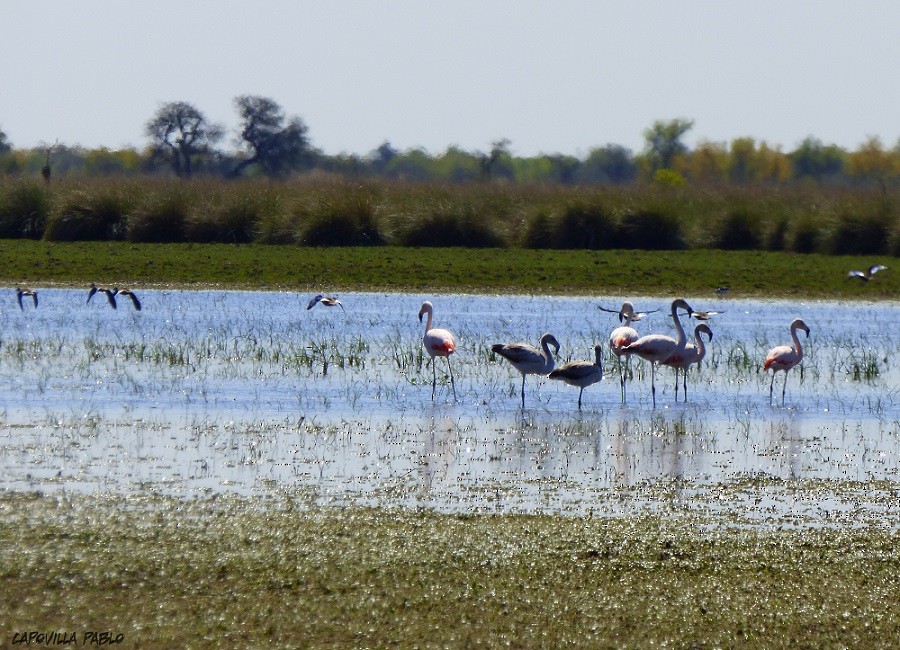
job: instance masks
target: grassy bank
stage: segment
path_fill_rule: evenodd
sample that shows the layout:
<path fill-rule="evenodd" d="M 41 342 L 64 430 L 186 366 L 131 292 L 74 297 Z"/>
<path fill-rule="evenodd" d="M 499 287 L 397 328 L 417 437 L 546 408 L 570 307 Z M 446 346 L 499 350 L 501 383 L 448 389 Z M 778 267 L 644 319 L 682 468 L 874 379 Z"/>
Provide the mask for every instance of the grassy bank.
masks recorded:
<path fill-rule="evenodd" d="M 754 531 L 712 525 L 689 517 L 573 518 L 516 515 L 472 517 L 362 509 L 293 510 L 288 500 L 270 511 L 239 499 L 184 503 L 149 498 L 138 503 L 94 498 L 68 501 L 22 494 L 0 494 L 0 573 L 4 586 L 0 607 L 3 641 L 9 645 L 15 632 L 101 630 L 124 634 L 123 647 L 410 647 L 417 646 L 470 647 L 474 645 L 528 647 L 887 647 L 900 640 L 900 554 L 895 531 L 865 528 Z"/>
<path fill-rule="evenodd" d="M 607 295 L 711 295 L 716 286 L 729 285 L 733 297 L 900 298 L 900 262 L 891 257 L 807 255 L 754 251 L 626 251 L 365 247 L 306 248 L 291 245 L 141 244 L 102 242 L 55 243 L 26 240 L 0 240 L 0 254 L 3 260 L 0 282 L 33 286 L 84 286 L 93 281 L 137 288 L 175 285 L 190 287 L 212 286 L 268 290 L 333 291 L 359 290 Z M 891 268 L 868 283 L 846 279 L 849 269 L 862 269 L 877 261 Z"/>

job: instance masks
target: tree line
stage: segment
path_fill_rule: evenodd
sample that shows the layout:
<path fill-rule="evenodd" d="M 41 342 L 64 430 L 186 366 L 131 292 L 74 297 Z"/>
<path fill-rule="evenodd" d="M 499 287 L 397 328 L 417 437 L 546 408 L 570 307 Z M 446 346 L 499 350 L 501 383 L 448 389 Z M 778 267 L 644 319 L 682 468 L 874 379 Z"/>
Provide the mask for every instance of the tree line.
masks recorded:
<path fill-rule="evenodd" d="M 17 149 L 0 129 L 0 176 L 27 176 L 39 173 L 46 179 L 81 176 L 146 175 L 189 177 L 199 174 L 221 178 L 280 177 L 317 170 L 346 176 L 422 181 L 461 182 L 500 180 L 524 183 L 595 184 L 618 185 L 650 181 L 664 185 L 705 184 L 783 184 L 798 181 L 834 185 L 892 187 L 900 186 L 900 141 L 890 149 L 873 136 L 852 152 L 810 136 L 791 152 L 750 137 L 733 139 L 730 143 L 703 141 L 691 149 L 684 144 L 684 137 L 693 127 L 693 121 L 685 119 L 658 120 L 644 131 L 645 147 L 639 153 L 615 144 L 592 148 L 584 158 L 554 153 L 522 158 L 512 153 L 509 139 L 496 139 L 487 151 L 466 151 L 453 145 L 435 156 L 418 147 L 400 152 L 387 141 L 366 155 L 348 154 L 329 155 L 312 146 L 308 127 L 300 116 L 289 116 L 274 99 L 243 94 L 233 100 L 239 119 L 234 150 L 221 148 L 227 129 L 209 119 L 193 104 L 181 101 L 162 104 L 145 125 L 144 133 L 149 143 L 142 149 L 88 149 L 56 143 L 32 149 Z"/>

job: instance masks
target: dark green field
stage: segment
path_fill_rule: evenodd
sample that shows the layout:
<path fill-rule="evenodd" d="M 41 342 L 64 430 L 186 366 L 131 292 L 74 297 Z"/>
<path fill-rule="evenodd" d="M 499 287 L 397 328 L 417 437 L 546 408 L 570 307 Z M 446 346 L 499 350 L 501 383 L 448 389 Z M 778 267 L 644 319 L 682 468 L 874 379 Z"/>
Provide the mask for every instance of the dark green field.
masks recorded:
<path fill-rule="evenodd" d="M 190 288 L 210 287 L 335 292 L 355 290 L 436 292 L 607 295 L 711 295 L 717 286 L 730 285 L 730 297 L 785 298 L 789 297 L 891 299 L 900 298 L 900 265 L 896 258 L 812 255 L 777 252 L 700 250 L 651 252 L 622 250 L 592 251 L 378 247 L 311 248 L 288 245 L 169 244 L 135 244 L 119 242 L 53 243 L 25 240 L 2 240 L 0 246 L 3 262 L 0 280 L 10 285 L 19 283 L 36 289 L 42 286 L 81 286 L 93 282 L 137 288 L 175 285 Z M 848 270 L 865 268 L 877 261 L 890 267 L 867 283 L 846 279 Z"/>

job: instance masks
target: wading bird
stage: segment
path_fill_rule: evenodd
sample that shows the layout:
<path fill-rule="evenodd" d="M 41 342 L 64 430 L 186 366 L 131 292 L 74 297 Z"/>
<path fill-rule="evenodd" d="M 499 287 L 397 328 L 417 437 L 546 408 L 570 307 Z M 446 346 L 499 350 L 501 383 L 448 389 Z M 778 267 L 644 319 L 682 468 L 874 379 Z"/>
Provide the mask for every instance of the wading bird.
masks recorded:
<path fill-rule="evenodd" d="M 625 351 L 625 347 L 637 341 L 639 337 L 638 333 L 631 325 L 648 312 L 635 312 L 632 303 L 626 301 L 618 312 L 601 307 L 604 311 L 611 311 L 618 314 L 619 321 L 624 324 L 614 329 L 610 335 L 609 342 L 611 350 L 616 357 L 619 374 L 622 402 L 626 402 L 626 382 L 628 373 L 630 369 L 630 353 Z M 625 356 L 625 363 L 623 367 L 622 356 Z"/>
<path fill-rule="evenodd" d="M 773 370 L 772 379 L 770 383 L 770 404 L 772 398 L 775 375 L 776 371 L 785 371 L 785 377 L 782 394 L 782 405 L 784 405 L 787 376 L 787 371 L 800 363 L 803 358 L 803 350 L 797 334 L 798 329 L 804 330 L 808 339 L 810 331 L 804 321 L 798 318 L 793 321 L 790 326 L 790 331 L 793 343 L 793 348 L 789 345 L 782 345 L 774 347 L 768 352 L 764 362 L 764 371 Z"/>
<path fill-rule="evenodd" d="M 307 306 L 307 310 L 312 309 L 316 304 L 321 302 L 322 305 L 326 307 L 333 307 L 337 306 L 341 308 L 342 311 L 345 311 L 343 306 L 337 298 L 330 296 L 326 296 L 319 294 L 311 298 Z"/>
<path fill-rule="evenodd" d="M 675 369 L 675 399 L 677 402 L 678 388 L 678 380 L 679 370 L 681 370 L 683 377 L 683 387 L 684 401 L 687 401 L 687 385 L 686 380 L 689 367 L 694 364 L 699 364 L 705 356 L 706 350 L 701 333 L 707 334 L 711 342 L 713 334 L 710 328 L 705 324 L 698 324 L 694 330 L 694 335 L 697 342 L 696 345 L 687 343 L 682 351 L 674 353 L 661 363 Z"/>
<path fill-rule="evenodd" d="M 730 289 L 730 286 L 720 286 L 715 289 L 716 295 L 721 298 L 724 298 L 728 293 Z"/>
<path fill-rule="evenodd" d="M 546 377 L 554 368 L 554 357 L 549 348 L 552 344 L 555 350 L 558 355 L 560 346 L 556 338 L 551 333 L 545 333 L 540 340 L 540 349 L 530 345 L 521 343 L 505 344 L 495 344 L 491 346 L 492 351 L 509 361 L 522 375 L 521 401 L 523 409 L 525 405 L 525 382 L 527 374 L 533 374 Z"/>
<path fill-rule="evenodd" d="M 106 287 L 98 287 L 95 283 L 91 283 L 91 285 L 86 303 L 89 303 L 96 293 L 101 292 L 105 294 L 110 305 L 113 309 L 117 308 L 115 297 L 116 290 L 110 289 Z"/>
<path fill-rule="evenodd" d="M 578 409 L 581 409 L 583 391 L 586 387 L 601 381 L 603 375 L 601 358 L 602 352 L 602 346 L 597 344 L 594 348 L 595 356 L 595 361 L 592 363 L 588 361 L 575 361 L 569 362 L 550 372 L 549 378 L 562 381 L 569 385 L 579 387 Z"/>
<path fill-rule="evenodd" d="M 878 264 L 870 267 L 865 271 L 853 270 L 848 273 L 848 279 L 857 278 L 865 282 L 870 281 L 876 273 L 883 270 L 887 270 L 888 267 Z"/>
<path fill-rule="evenodd" d="M 20 309 L 24 311 L 23 300 L 23 296 L 31 297 L 35 308 L 39 307 L 38 306 L 38 297 L 37 292 L 30 289 L 23 289 L 17 285 L 16 289 L 17 301 Z"/>
<path fill-rule="evenodd" d="M 687 342 L 684 330 L 677 313 L 678 308 L 683 309 L 690 315 L 693 311 L 686 301 L 682 299 L 677 299 L 672 302 L 671 313 L 678 335 L 676 339 L 666 335 L 655 334 L 643 336 L 623 349 L 629 353 L 634 353 L 651 363 L 651 388 L 654 408 L 656 407 L 655 394 L 655 374 L 657 364 L 665 360 L 676 352 L 683 350 Z"/>
<path fill-rule="evenodd" d="M 421 306 L 418 317 L 421 323 L 423 315 L 427 315 L 423 343 L 426 350 L 430 357 L 433 371 L 432 400 L 434 400 L 436 385 L 436 365 L 435 356 L 446 357 L 454 396 L 456 400 L 455 384 L 449 357 L 455 352 L 457 345 L 455 335 L 447 329 L 432 328 L 433 316 L 433 304 L 429 301 L 425 301 Z"/>

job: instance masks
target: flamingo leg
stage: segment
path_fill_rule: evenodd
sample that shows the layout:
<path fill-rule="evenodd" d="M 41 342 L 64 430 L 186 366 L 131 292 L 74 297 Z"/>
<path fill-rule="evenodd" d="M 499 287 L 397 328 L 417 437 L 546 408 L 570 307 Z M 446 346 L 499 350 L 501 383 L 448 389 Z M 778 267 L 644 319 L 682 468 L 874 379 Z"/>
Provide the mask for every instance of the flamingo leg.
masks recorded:
<path fill-rule="evenodd" d="M 678 392 L 679 386 L 678 382 L 679 376 L 679 368 L 675 367 L 675 399 L 676 403 L 678 400 Z"/>
<path fill-rule="evenodd" d="M 655 386 L 655 372 L 656 366 L 655 362 L 651 362 L 651 381 L 652 397 L 653 407 L 656 408 L 656 401 L 655 397 L 656 393 Z"/>
<path fill-rule="evenodd" d="M 432 401 L 434 401 L 436 388 L 436 359 L 432 358 L 433 377 L 432 392 Z"/>
<path fill-rule="evenodd" d="M 451 365 L 449 356 L 447 356 L 448 369 L 450 374 L 452 388 L 454 396 L 454 400 L 456 400 L 457 396 L 455 388 L 455 383 L 452 371 L 452 367 Z"/>
<path fill-rule="evenodd" d="M 687 399 L 687 384 L 686 380 L 687 376 L 687 369 L 684 369 L 682 373 L 683 381 L 683 399 L 686 403 Z"/>
<path fill-rule="evenodd" d="M 782 397 L 782 406 L 784 406 L 785 400 L 786 386 L 788 375 L 787 371 L 785 371 L 785 377 L 783 386 Z"/>
<path fill-rule="evenodd" d="M 525 384 L 526 376 L 523 372 L 522 379 L 522 386 L 521 393 L 522 407 L 524 410 L 525 404 Z"/>
<path fill-rule="evenodd" d="M 621 356 L 617 356 L 617 362 L 620 379 L 620 387 L 622 402 L 625 403 L 626 399 L 625 376 L 625 371 Z"/>
<path fill-rule="evenodd" d="M 581 410 L 582 406 L 582 397 L 584 388 L 582 387 L 580 390 L 579 394 L 578 403 L 578 409 Z"/>

